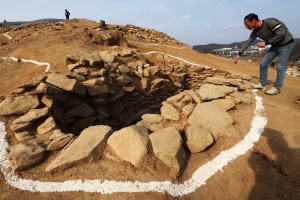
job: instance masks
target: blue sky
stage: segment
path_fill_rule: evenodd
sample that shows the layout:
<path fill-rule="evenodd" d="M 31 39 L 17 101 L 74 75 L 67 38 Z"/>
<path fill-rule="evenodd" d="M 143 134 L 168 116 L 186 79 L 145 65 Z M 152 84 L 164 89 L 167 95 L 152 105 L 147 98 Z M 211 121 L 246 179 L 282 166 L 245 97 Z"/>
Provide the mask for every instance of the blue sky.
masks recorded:
<path fill-rule="evenodd" d="M 299 0 L 288 0 L 284 1 L 274 0 L 249 0 L 245 1 L 239 0 L 130 0 L 126 1 L 122 0 L 53 0 L 0 0 L 0 22 L 4 19 L 8 21 L 30 21 L 45 18 L 54 18 L 65 19 L 64 10 L 68 9 L 71 14 L 69 19 L 76 18 L 84 18 L 99 22 L 101 18 L 108 24 L 117 24 L 121 25 L 132 24 L 140 27 L 154 29 L 165 33 L 176 39 L 189 45 L 202 45 L 212 43 L 226 44 L 243 41 L 248 39 L 251 32 L 244 28 L 243 20 L 246 15 L 250 13 L 255 13 L 262 19 L 273 17 L 278 19 L 285 23 L 295 38 L 300 38 L 300 23 Z"/>

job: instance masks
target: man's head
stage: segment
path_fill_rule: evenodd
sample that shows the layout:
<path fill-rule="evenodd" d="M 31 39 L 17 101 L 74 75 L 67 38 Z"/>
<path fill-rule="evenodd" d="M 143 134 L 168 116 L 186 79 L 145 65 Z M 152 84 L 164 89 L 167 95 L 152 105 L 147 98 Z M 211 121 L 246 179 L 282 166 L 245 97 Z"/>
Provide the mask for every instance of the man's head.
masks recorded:
<path fill-rule="evenodd" d="M 244 22 L 245 26 L 247 29 L 252 30 L 254 28 L 259 28 L 259 19 L 257 15 L 253 13 L 248 14 L 246 17 L 245 15 Z"/>

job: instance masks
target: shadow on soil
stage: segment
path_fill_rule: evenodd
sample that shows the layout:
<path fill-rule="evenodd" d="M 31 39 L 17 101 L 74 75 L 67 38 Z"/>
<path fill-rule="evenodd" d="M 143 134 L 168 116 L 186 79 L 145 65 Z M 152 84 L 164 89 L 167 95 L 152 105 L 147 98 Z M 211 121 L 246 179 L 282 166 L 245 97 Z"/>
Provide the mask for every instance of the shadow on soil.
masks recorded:
<path fill-rule="evenodd" d="M 262 152 L 258 151 L 253 151 L 248 161 L 249 165 L 253 170 L 255 174 L 255 184 L 251 190 L 250 194 L 248 198 L 249 200 L 272 199 L 300 199 L 300 148 L 290 148 L 288 144 L 284 138 L 284 133 L 282 133 L 272 129 L 266 129 L 261 137 L 267 137 L 268 144 L 267 144 L 272 151 L 276 156 L 275 161 Z"/>

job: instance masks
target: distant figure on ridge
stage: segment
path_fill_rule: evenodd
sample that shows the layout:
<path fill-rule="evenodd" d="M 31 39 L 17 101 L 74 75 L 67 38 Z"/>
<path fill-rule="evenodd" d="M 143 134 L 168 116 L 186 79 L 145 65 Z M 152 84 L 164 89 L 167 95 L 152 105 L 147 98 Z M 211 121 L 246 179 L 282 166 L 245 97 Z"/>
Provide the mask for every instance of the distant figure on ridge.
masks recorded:
<path fill-rule="evenodd" d="M 257 47 L 261 47 L 269 44 L 272 46 L 269 50 L 265 55 L 260 65 L 260 83 L 255 85 L 254 84 L 254 88 L 263 90 L 267 94 L 271 95 L 278 94 L 283 84 L 284 79 L 286 70 L 286 65 L 292 51 L 295 46 L 295 42 L 292 35 L 289 31 L 285 24 L 277 19 L 273 18 L 268 18 L 263 20 L 259 20 L 258 16 L 253 13 L 247 15 L 244 19 L 245 28 L 252 30 L 250 37 L 241 49 L 235 59 L 236 64 L 239 60 L 240 56 L 250 45 L 254 40 L 258 37 L 265 40 L 257 43 Z M 274 85 L 271 89 L 267 90 L 267 86 L 268 66 L 272 61 L 278 55 L 278 63 L 276 68 L 277 72 L 277 76 Z"/>
<path fill-rule="evenodd" d="M 70 13 L 66 8 L 65 10 L 65 15 L 67 20 L 69 20 Z"/>
<path fill-rule="evenodd" d="M 4 18 L 4 21 L 2 22 L 7 22 Z"/>

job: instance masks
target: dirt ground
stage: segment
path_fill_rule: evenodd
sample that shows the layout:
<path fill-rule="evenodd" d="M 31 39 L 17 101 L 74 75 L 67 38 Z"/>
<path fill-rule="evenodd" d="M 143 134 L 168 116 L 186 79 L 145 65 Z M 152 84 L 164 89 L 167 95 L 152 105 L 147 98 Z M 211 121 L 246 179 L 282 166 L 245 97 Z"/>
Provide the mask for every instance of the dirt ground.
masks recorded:
<path fill-rule="evenodd" d="M 286 76 L 280 95 L 269 96 L 260 91 L 256 93 L 262 97 L 265 110 L 264 115 L 268 121 L 263 134 L 251 150 L 231 162 L 213 176 L 207 180 L 205 184 L 192 193 L 184 196 L 173 197 L 166 193 L 151 192 L 147 193 L 122 193 L 106 194 L 82 192 L 44 193 L 34 193 L 17 189 L 7 184 L 2 173 L 0 173 L 0 199 L 10 200 L 15 199 L 137 199 L 300 199 L 300 104 L 295 103 L 300 95 L 300 79 L 292 76 Z M 1 58 L 12 56 L 18 58 L 50 63 L 51 67 L 49 72 L 68 72 L 67 66 L 63 63 L 67 54 L 98 51 L 107 48 L 102 46 L 86 43 L 81 34 L 83 28 L 97 26 L 96 22 L 85 20 L 74 21 L 70 20 L 71 25 L 76 23 L 77 28 L 68 30 L 56 31 L 45 29 L 35 30 L 31 29 L 25 30 L 11 31 L 7 33 L 12 39 L 0 34 L 0 44 L 8 43 L 0 46 L 0 95 L 8 94 L 18 86 L 31 80 L 35 76 L 45 74 L 46 66 L 38 66 L 32 63 L 18 62 Z M 22 178 L 44 181 L 60 181 L 80 179 L 100 179 L 140 181 L 146 182 L 151 181 L 161 181 L 182 182 L 190 178 L 195 170 L 218 155 L 222 151 L 228 149 L 236 144 L 250 130 L 255 103 L 248 105 L 238 105 L 236 110 L 228 111 L 236 122 L 235 126 L 243 135 L 239 138 L 220 137 L 213 146 L 202 153 L 188 155 L 188 161 L 179 179 L 169 172 L 167 167 L 158 161 L 154 163 L 151 159 L 139 169 L 134 168 L 126 162 L 114 163 L 105 156 L 98 161 L 74 167 L 59 173 L 51 174 L 44 172 L 45 167 L 52 161 L 56 154 L 48 155 L 42 163 L 19 173 Z M 230 70 L 251 75 L 254 83 L 258 83 L 259 71 L 258 72 L 259 63 L 242 60 L 237 64 L 233 64 L 233 60 L 218 56 L 198 53 L 191 48 L 176 49 L 165 46 L 140 44 L 137 38 L 126 38 L 134 42 L 129 42 L 129 46 L 137 48 L 142 53 L 153 51 L 163 52 L 181 58 L 190 62 L 204 65 L 223 70 Z M 270 68 L 268 80 L 270 88 L 277 77 L 275 68 Z M 7 138 L 10 143 L 14 144 L 13 133 L 8 130 Z M 172 46 L 181 47 L 178 45 L 168 44 Z"/>

